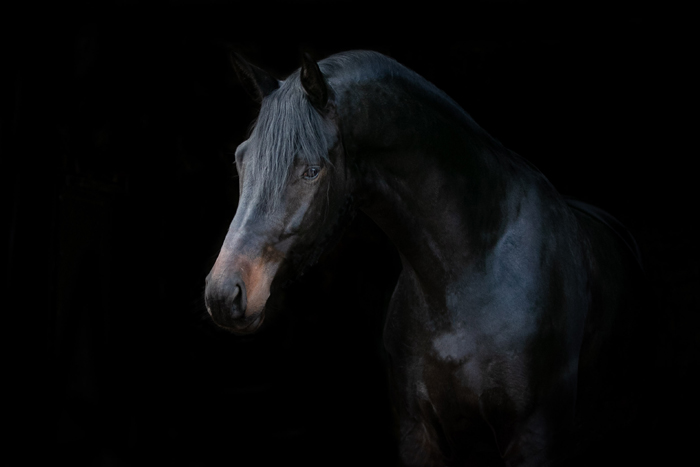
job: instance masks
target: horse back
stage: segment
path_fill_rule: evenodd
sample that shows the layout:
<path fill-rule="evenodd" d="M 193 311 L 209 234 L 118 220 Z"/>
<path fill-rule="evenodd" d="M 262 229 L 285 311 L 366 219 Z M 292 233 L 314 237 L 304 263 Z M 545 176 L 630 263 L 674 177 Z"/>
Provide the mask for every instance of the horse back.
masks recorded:
<path fill-rule="evenodd" d="M 607 227 L 608 231 L 614 233 L 624 244 L 631 254 L 632 253 L 641 269 L 642 263 L 641 255 L 636 242 L 630 231 L 617 219 L 605 211 L 597 207 L 572 198 L 565 198 L 567 205 L 573 209 L 580 220 L 583 214 L 596 220 L 601 224 Z"/>
<path fill-rule="evenodd" d="M 588 291 L 590 306 L 587 314 L 579 361 L 576 415 L 579 448 L 594 462 L 614 463 L 609 453 L 618 451 L 621 461 L 629 461 L 629 449 L 624 453 L 615 446 L 631 445 L 640 442 L 639 427 L 643 426 L 640 417 L 645 396 L 648 392 L 648 364 L 652 358 L 649 338 L 652 328 L 653 304 L 641 265 L 641 258 L 636 242 L 628 230 L 615 218 L 603 210 L 576 200 L 567 199 L 567 204 L 572 208 L 587 243 Z"/>

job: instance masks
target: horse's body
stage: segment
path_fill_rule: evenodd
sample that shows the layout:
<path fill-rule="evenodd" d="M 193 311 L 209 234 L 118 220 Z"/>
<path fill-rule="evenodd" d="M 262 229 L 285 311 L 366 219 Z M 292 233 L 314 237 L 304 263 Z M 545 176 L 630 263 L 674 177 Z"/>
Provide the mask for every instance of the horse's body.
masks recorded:
<path fill-rule="evenodd" d="M 392 60 L 374 52 L 349 52 L 315 63 L 307 59 L 300 70 L 281 83 L 234 56 L 233 64 L 247 89 L 263 101 L 259 120 L 249 140 L 240 146 L 235 158 L 241 179 L 241 202 L 216 264 L 207 279 L 206 304 L 216 324 L 237 332 L 253 332 L 263 320 L 265 301 L 281 276 L 302 267 L 318 255 L 316 242 L 334 230 L 340 211 L 358 207 L 379 225 L 398 248 L 403 268 L 391 301 L 384 332 L 396 409 L 399 416 L 401 458 L 405 465 L 489 465 L 502 459 L 509 465 L 547 465 L 579 451 L 582 427 L 600 423 L 607 402 L 626 400 L 631 376 L 617 371 L 630 345 L 629 316 L 637 307 L 639 267 L 621 228 L 616 232 L 595 208 L 564 200 L 537 169 L 490 137 L 453 101 L 434 86 Z"/>

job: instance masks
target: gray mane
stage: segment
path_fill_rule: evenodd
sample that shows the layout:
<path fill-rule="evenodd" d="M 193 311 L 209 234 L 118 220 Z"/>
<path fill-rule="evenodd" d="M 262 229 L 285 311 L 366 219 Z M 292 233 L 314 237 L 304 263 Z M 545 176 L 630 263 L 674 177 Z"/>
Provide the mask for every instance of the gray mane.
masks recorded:
<path fill-rule="evenodd" d="M 316 111 L 308 100 L 302 87 L 300 79 L 300 70 L 296 70 L 274 91 L 263 100 L 259 114 L 249 138 L 249 156 L 246 156 L 250 163 L 251 188 L 256 191 L 255 196 L 271 209 L 279 200 L 279 193 L 284 189 L 296 160 L 309 165 L 331 164 L 327 152 L 332 141 L 327 140 L 330 134 L 329 123 Z M 376 52 L 362 51 L 352 51 L 334 55 L 319 62 L 320 68 L 331 88 L 338 78 L 344 81 L 354 81 L 383 69 L 390 68 L 403 68 L 398 63 Z"/>
<path fill-rule="evenodd" d="M 306 97 L 301 84 L 298 70 L 281 83 L 280 87 L 263 100 L 260 112 L 249 140 L 251 144 L 250 153 L 252 184 L 258 197 L 266 206 L 274 207 L 279 198 L 279 193 L 284 189 L 297 159 L 308 165 L 320 165 L 324 162 L 330 164 L 327 152 L 331 141 L 326 140 L 330 134 L 327 121 L 315 110 Z"/>

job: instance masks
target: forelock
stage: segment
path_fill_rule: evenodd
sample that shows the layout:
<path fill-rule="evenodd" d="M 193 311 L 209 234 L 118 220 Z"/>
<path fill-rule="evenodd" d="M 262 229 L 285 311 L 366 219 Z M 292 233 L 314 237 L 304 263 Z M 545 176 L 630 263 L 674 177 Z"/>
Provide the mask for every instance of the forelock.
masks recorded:
<path fill-rule="evenodd" d="M 306 164 L 317 165 L 324 161 L 329 162 L 327 151 L 330 143 L 327 139 L 330 134 L 327 121 L 315 110 L 306 97 L 300 82 L 298 70 L 281 84 L 279 88 L 263 100 L 258 118 L 249 140 L 252 143 L 247 157 L 250 162 L 250 170 L 246 170 L 253 179 L 251 185 L 260 199 L 269 207 L 273 207 L 277 202 L 288 180 L 296 158 L 301 158 Z"/>

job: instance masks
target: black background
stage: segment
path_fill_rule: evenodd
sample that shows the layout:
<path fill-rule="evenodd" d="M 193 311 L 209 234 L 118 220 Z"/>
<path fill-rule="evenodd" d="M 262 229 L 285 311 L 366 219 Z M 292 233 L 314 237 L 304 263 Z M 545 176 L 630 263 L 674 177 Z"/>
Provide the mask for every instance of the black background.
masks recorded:
<path fill-rule="evenodd" d="M 252 337 L 236 337 L 213 328 L 202 305 L 202 288 L 236 208 L 237 186 L 231 152 L 243 139 L 256 108 L 238 85 L 218 41 L 232 42 L 251 61 L 283 78 L 298 66 L 301 48 L 319 59 L 342 50 L 364 48 L 382 51 L 427 78 L 454 98 L 491 134 L 538 166 L 560 191 L 606 209 L 628 226 L 637 239 L 659 307 L 658 335 L 649 338 L 666 370 L 649 378 L 668 378 L 675 397 L 649 404 L 667 404 L 671 454 L 690 447 L 698 430 L 692 426 L 677 430 L 696 414 L 692 382 L 698 359 L 698 255 L 693 163 L 698 153 L 688 143 L 695 108 L 690 99 L 691 65 L 697 59 L 680 11 L 634 2 L 558 6 L 532 1 L 400 4 L 288 0 L 283 2 L 83 2 L 49 6 L 29 3 L 3 12 L 4 47 L 0 93 L 0 153 L 2 161 L 4 268 L 5 423 L 11 433 L 8 466 L 66 461 L 71 465 L 282 465 L 393 464 L 396 444 L 386 386 L 381 336 L 383 314 L 400 267 L 390 242 L 361 214 L 337 247 L 275 303 L 276 317 L 264 331 Z"/>

